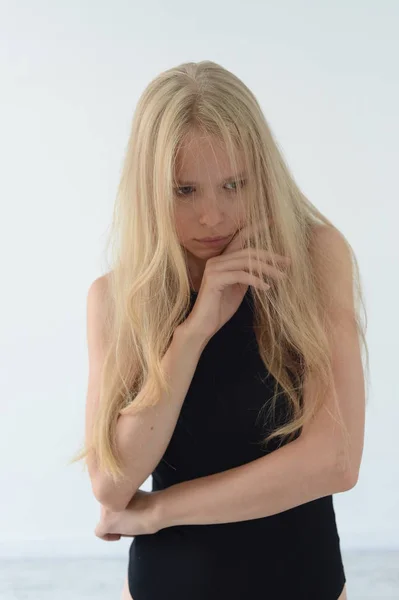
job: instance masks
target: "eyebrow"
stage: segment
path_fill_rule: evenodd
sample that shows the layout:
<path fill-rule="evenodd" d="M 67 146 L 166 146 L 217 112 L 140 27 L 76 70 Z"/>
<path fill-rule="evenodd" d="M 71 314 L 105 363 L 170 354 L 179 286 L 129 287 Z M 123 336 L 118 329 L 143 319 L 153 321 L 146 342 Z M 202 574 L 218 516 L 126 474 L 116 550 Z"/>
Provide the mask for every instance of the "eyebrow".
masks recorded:
<path fill-rule="evenodd" d="M 220 183 L 224 183 L 224 182 L 238 179 L 243 178 L 247 176 L 245 172 L 244 171 L 234 175 L 230 176 L 223 179 Z M 197 185 L 197 182 L 193 181 L 186 180 L 176 179 L 176 183 L 178 183 L 182 185 Z"/>

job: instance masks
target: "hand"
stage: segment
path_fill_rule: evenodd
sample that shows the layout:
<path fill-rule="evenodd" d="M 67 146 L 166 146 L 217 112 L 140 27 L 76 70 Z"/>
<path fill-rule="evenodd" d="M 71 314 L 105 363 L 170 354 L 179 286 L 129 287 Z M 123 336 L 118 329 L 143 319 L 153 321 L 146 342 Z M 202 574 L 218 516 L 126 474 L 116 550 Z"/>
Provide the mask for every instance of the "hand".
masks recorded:
<path fill-rule="evenodd" d="M 271 260 L 272 253 L 265 250 L 259 250 L 260 261 L 256 262 L 256 252 L 254 248 L 243 248 L 244 232 L 249 230 L 247 225 L 237 233 L 220 255 L 208 259 L 205 268 L 199 292 L 194 306 L 188 317 L 180 326 L 184 329 L 201 336 L 207 341 L 231 318 L 241 304 L 249 284 L 264 290 L 271 288 L 262 278 L 247 272 L 250 260 L 256 263 L 253 270 L 277 279 L 285 277 L 286 273 L 267 263 Z M 288 266 L 290 258 L 274 254 L 274 260 L 283 266 Z"/>
<path fill-rule="evenodd" d="M 155 496 L 159 492 L 148 492 L 141 490 L 137 490 L 124 511 L 114 511 L 102 505 L 101 506 L 100 520 L 95 529 L 95 535 L 105 541 L 118 541 L 122 537 L 132 537 L 142 534 L 151 534 L 157 531 L 156 525 Z"/>
<path fill-rule="evenodd" d="M 100 520 L 95 529 L 95 535 L 101 539 L 105 541 L 117 541 L 121 539 L 121 534 L 117 533 L 110 533 L 115 527 L 116 523 L 115 522 L 114 515 L 120 513 L 115 513 L 109 509 L 102 505 L 101 504 L 100 515 Z"/>

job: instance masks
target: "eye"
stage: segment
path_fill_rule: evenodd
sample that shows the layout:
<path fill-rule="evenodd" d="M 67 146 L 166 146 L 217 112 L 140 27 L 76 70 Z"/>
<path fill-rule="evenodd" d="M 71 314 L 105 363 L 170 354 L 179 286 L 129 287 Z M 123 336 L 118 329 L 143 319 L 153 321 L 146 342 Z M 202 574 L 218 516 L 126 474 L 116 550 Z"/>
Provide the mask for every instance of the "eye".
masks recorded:
<path fill-rule="evenodd" d="M 227 185 L 232 185 L 236 186 L 230 191 L 236 191 L 238 187 L 242 188 L 245 184 L 246 180 L 242 179 L 242 180 L 235 181 L 231 181 L 226 184 Z"/>
<path fill-rule="evenodd" d="M 185 186 L 179 186 L 175 188 L 175 191 L 176 195 L 183 197 L 188 196 L 194 188 L 193 186 L 187 185 Z M 242 180 L 232 181 L 226 183 L 225 185 L 227 186 L 231 185 L 234 187 L 229 189 L 229 191 L 237 191 L 238 187 L 243 188 L 247 180 L 243 179 Z"/>
<path fill-rule="evenodd" d="M 188 194 L 189 193 L 185 193 L 184 190 L 189 190 L 193 188 L 193 186 L 181 186 L 176 188 L 175 187 L 175 191 L 177 195 L 182 196 L 187 196 Z"/>

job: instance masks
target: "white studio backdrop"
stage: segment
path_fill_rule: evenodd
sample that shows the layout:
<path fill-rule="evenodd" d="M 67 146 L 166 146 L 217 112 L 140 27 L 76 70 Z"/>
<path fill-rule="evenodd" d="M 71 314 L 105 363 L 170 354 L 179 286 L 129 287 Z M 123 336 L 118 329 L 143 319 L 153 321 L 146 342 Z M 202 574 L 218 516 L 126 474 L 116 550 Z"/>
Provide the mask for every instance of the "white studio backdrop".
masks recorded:
<path fill-rule="evenodd" d="M 215 60 L 239 76 L 254 91 L 302 191 L 346 234 L 359 259 L 367 303 L 371 372 L 364 458 L 359 482 L 352 491 L 334 497 L 342 548 L 394 548 L 399 546 L 399 476 L 397 467 L 399 410 L 397 377 L 398 299 L 398 222 L 397 161 L 399 86 L 397 69 L 399 4 L 393 0 L 238 1 L 204 2 L 197 5 L 175 0 L 170 2 L 84 1 L 26 1 L 0 2 L 1 74 L 0 116 L 2 287 L 1 299 L 0 554 L 4 556 L 127 554 L 130 538 L 111 545 L 93 536 L 100 510 L 81 465 L 65 466 L 82 441 L 88 365 L 86 342 L 86 293 L 91 282 L 102 273 L 101 257 L 135 105 L 146 84 L 161 71 L 185 61 Z M 149 479 L 142 488 L 151 489 Z"/>

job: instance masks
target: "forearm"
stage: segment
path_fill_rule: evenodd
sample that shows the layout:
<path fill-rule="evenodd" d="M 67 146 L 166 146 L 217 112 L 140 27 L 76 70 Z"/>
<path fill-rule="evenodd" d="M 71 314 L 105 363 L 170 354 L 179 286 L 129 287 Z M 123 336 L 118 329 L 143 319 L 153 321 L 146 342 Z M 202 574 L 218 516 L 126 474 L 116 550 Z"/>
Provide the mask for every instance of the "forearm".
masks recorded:
<path fill-rule="evenodd" d="M 165 452 L 176 425 L 183 403 L 195 371 L 205 343 L 194 335 L 190 335 L 183 329 L 177 327 L 171 343 L 162 360 L 165 371 L 173 390 L 170 396 L 165 394 L 156 406 L 146 408 L 137 415 L 121 414 L 117 423 L 115 441 L 122 459 L 124 474 L 126 478 L 122 484 L 115 485 L 110 477 L 102 474 L 97 486 L 97 498 L 103 505 L 115 510 L 123 510 L 137 490 L 153 471 Z"/>
<path fill-rule="evenodd" d="M 250 463 L 222 472 L 176 484 L 164 490 L 154 499 L 157 504 L 159 528 L 189 524 L 215 524 L 249 520 L 273 515 L 322 497 L 348 489 L 345 476 L 337 467 L 334 460 L 322 458 L 308 443 L 304 443 L 298 439 Z"/>

